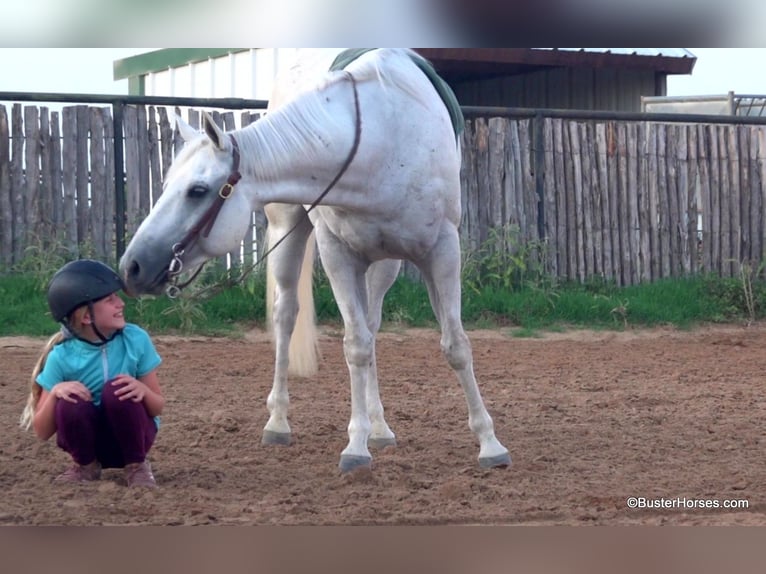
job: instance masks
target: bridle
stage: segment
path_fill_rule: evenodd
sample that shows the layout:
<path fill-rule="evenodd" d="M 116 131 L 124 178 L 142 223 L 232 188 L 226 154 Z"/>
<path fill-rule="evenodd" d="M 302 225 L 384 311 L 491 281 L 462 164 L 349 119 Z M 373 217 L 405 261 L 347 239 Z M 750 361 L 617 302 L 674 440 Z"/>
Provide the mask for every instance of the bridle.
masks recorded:
<path fill-rule="evenodd" d="M 234 186 L 238 183 L 242 176 L 239 170 L 240 158 L 239 146 L 235 138 L 229 133 L 229 138 L 232 144 L 233 154 L 232 172 L 218 192 L 214 201 L 198 221 L 179 242 L 175 243 L 171 248 L 173 256 L 167 270 L 169 279 L 169 283 L 166 289 L 166 294 L 171 298 L 177 297 L 183 289 L 194 280 L 204 265 L 200 265 L 191 278 L 179 285 L 178 280 L 183 270 L 183 262 L 181 258 L 184 254 L 187 247 L 200 236 L 207 238 L 224 203 L 234 193 Z"/>
<path fill-rule="evenodd" d="M 213 203 L 205 212 L 200 219 L 187 233 L 181 240 L 172 246 L 172 258 L 167 270 L 168 278 L 166 293 L 169 298 L 176 298 L 198 275 L 205 264 L 200 265 L 189 279 L 180 284 L 178 282 L 184 267 L 182 257 L 188 247 L 201 236 L 207 238 L 224 203 L 234 192 L 234 187 L 240 180 L 242 176 L 239 170 L 240 160 L 240 152 L 238 143 L 232 134 L 228 134 L 232 147 L 233 160 L 231 173 L 220 189 Z M 307 214 L 313 210 L 337 183 L 351 164 L 357 152 L 361 135 L 361 121 L 358 91 L 356 81 L 352 74 L 348 72 L 344 72 L 351 82 L 354 96 L 355 120 L 355 128 L 354 141 L 347 157 L 336 176 L 306 210 Z M 259 264 L 277 247 L 300 225 L 300 220 L 260 257 L 258 261 L 240 275 L 236 282 L 240 281 Z"/>

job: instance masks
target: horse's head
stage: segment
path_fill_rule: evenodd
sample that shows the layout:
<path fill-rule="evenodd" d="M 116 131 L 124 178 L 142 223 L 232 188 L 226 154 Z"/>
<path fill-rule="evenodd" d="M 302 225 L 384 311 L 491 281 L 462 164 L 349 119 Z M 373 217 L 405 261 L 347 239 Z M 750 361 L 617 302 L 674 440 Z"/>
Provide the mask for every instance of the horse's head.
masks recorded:
<path fill-rule="evenodd" d="M 196 270 L 208 259 L 222 256 L 238 248 L 250 222 L 252 209 L 242 185 L 234 187 L 239 179 L 239 151 L 235 141 L 221 130 L 207 113 L 203 113 L 204 132 L 197 132 L 180 118 L 176 119 L 179 132 L 186 143 L 175 159 L 165 178 L 162 194 L 149 215 L 140 225 L 121 259 L 119 268 L 129 293 L 137 295 L 146 293 L 159 294 L 169 285 L 177 281 L 179 274 Z"/>

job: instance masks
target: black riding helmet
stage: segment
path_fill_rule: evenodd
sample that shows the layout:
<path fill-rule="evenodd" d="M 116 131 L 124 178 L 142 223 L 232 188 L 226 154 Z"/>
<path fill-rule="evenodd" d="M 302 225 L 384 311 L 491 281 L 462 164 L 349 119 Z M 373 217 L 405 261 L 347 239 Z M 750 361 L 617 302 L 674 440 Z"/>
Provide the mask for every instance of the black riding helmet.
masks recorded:
<path fill-rule="evenodd" d="M 50 310 L 54 319 L 58 322 L 64 322 L 74 310 L 82 305 L 94 302 L 124 288 L 124 284 L 118 274 L 108 266 L 98 261 L 87 259 L 81 259 L 66 264 L 54 274 L 49 284 L 47 296 Z"/>

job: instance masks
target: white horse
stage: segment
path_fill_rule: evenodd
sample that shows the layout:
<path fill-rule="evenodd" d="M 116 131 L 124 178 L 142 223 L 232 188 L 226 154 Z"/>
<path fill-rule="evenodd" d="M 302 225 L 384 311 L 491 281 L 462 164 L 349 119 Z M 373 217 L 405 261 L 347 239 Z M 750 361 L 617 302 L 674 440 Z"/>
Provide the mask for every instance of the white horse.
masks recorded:
<path fill-rule="evenodd" d="M 268 114 L 244 129 L 225 133 L 205 114 L 203 132 L 197 132 L 178 118 L 178 127 L 186 143 L 166 175 L 163 195 L 136 232 L 119 264 L 129 293 L 160 293 L 169 286 L 175 291 L 180 272 L 197 270 L 205 261 L 237 249 L 247 229 L 253 209 L 266 206 L 270 247 L 283 240 L 268 257 L 268 274 L 274 278 L 273 326 L 276 355 L 273 387 L 267 401 L 270 417 L 263 431 L 264 444 L 289 444 L 287 380 L 290 340 L 293 335 L 293 357 L 309 357 L 305 372 L 315 370 L 315 332 L 310 277 L 298 288 L 302 265 L 310 270 L 313 251 L 305 247 L 314 229 L 321 259 L 345 324 L 344 351 L 351 382 L 351 414 L 348 429 L 349 442 L 340 455 L 340 471 L 372 466 L 369 448 L 395 444 L 395 436 L 386 422 L 379 395 L 374 342 L 381 320 L 382 299 L 398 274 L 401 259 L 412 261 L 420 270 L 441 329 L 441 349 L 460 382 L 468 404 L 469 426 L 479 440 L 479 462 L 482 467 L 510 466 L 508 450 L 496 439 L 492 420 L 485 407 L 474 375 L 471 346 L 461 323 L 460 248 L 458 230 L 460 218 L 460 151 L 449 112 L 430 80 L 416 64 L 420 56 L 403 49 L 383 49 L 366 52 L 340 71 L 328 71 L 337 52 L 313 52 L 278 81 Z M 310 330 L 295 329 L 299 307 Z"/>

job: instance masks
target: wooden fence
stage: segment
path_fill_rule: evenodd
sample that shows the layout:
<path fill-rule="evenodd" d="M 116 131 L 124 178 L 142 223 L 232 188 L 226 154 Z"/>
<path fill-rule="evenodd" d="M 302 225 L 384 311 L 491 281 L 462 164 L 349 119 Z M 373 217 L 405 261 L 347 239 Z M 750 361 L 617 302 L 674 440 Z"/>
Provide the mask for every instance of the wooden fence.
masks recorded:
<path fill-rule="evenodd" d="M 116 228 L 114 136 L 111 107 L 71 106 L 52 112 L 45 107 L 14 105 L 10 130 L 6 106 L 0 106 L 0 271 L 8 271 L 31 257 L 54 250 L 69 258 L 88 256 L 116 263 Z M 163 177 L 183 142 L 173 127 L 172 116 L 182 110 L 160 106 L 128 106 L 123 109 L 124 138 L 125 228 L 127 236 L 131 236 L 161 194 Z M 231 262 L 246 264 L 252 262 L 256 251 L 263 243 L 265 216 L 256 214 L 240 251 L 230 254 Z M 242 112 L 237 123 L 233 112 L 211 112 L 214 119 L 227 130 L 245 126 L 261 115 L 250 111 Z M 200 112 L 189 108 L 184 114 L 191 125 L 199 127 Z"/>
<path fill-rule="evenodd" d="M 463 214 L 461 232 L 474 248 L 489 237 L 490 230 L 510 225 L 516 231 L 515 246 L 536 243 L 546 252 L 548 271 L 556 277 L 579 281 L 595 276 L 608 278 L 625 285 L 705 272 L 737 277 L 743 264 L 758 268 L 766 245 L 764 218 L 766 186 L 766 125 L 687 124 L 640 121 L 585 121 L 549 118 L 543 120 L 541 143 L 535 144 L 532 119 L 492 118 L 468 120 L 463 141 Z M 543 167 L 542 185 L 537 185 L 535 166 Z"/>
<path fill-rule="evenodd" d="M 467 120 L 462 139 L 463 156 L 461 236 L 467 248 L 477 248 L 492 236 L 492 230 L 503 230 L 507 250 L 532 245 L 543 255 L 547 271 L 556 277 L 582 281 L 594 276 L 612 279 L 623 285 L 704 272 L 735 276 L 743 263 L 759 265 L 766 243 L 764 220 L 766 125 L 743 125 L 562 118 L 528 118 L 478 117 Z M 115 162 L 111 107 L 77 105 L 65 107 L 59 112 L 32 105 L 13 104 L 10 115 L 0 104 L 0 271 L 9 271 L 31 254 L 62 250 L 69 257 L 87 255 L 115 263 Z M 125 222 L 129 238 L 162 192 L 162 179 L 181 144 L 169 118 L 179 110 L 163 106 L 125 105 L 124 110 Z M 242 249 L 229 255 L 232 262 L 250 264 L 263 244 L 264 217 L 256 213 Z M 228 130 L 247 125 L 259 115 L 247 110 L 236 116 L 233 112 L 213 113 L 218 123 Z M 185 114 L 192 125 L 199 125 L 199 112 L 189 109 Z"/>

